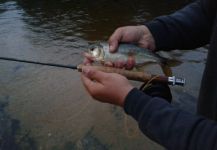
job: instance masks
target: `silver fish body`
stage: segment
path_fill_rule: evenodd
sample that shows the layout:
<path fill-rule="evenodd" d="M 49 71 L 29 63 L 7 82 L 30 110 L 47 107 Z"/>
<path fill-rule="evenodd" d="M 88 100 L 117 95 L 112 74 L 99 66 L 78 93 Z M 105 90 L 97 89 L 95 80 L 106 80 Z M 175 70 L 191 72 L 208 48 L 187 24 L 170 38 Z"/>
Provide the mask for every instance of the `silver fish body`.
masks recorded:
<path fill-rule="evenodd" d="M 116 53 L 110 53 L 109 51 L 109 47 L 108 43 L 104 42 L 97 42 L 99 43 L 91 44 L 88 49 L 88 53 L 95 59 L 95 61 L 103 62 L 107 62 L 109 61 L 114 62 L 119 61 L 126 62 L 131 56 L 135 61 L 135 65 L 142 65 L 150 62 L 157 63 L 161 64 L 163 61 L 163 59 L 154 53 L 147 49 L 139 47 L 135 45 L 131 44 L 119 44 L 119 46 Z"/>

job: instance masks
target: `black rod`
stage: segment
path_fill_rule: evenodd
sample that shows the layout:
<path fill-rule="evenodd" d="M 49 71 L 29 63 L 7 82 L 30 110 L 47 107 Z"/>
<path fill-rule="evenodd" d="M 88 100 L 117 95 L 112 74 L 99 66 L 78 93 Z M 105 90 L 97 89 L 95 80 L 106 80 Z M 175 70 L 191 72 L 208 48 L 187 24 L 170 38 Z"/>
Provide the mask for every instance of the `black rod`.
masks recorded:
<path fill-rule="evenodd" d="M 25 60 L 13 58 L 5 57 L 0 57 L 0 60 L 12 61 L 19 62 L 27 63 L 34 64 L 43 65 L 48 66 L 52 66 L 57 67 L 64 68 L 75 69 L 73 70 L 77 69 L 77 66 L 66 65 L 58 64 L 50 63 L 46 63 L 34 61 Z"/>

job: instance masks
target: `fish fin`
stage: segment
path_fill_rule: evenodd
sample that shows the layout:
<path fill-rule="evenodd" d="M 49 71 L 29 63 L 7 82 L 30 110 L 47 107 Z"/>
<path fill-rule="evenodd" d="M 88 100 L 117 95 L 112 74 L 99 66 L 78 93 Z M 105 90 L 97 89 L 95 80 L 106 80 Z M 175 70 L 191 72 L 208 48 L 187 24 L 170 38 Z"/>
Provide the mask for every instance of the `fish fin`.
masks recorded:
<path fill-rule="evenodd" d="M 163 64 L 159 65 L 161 66 L 163 73 L 167 76 L 172 76 L 173 75 L 171 67 L 167 65 Z"/>
<path fill-rule="evenodd" d="M 180 65 L 182 62 L 176 59 L 168 59 L 164 58 L 164 59 L 160 64 L 161 67 L 163 72 L 166 76 L 172 76 L 173 75 L 171 67 L 174 67 Z"/>
<path fill-rule="evenodd" d="M 155 56 L 159 58 L 160 62 L 160 63 L 165 64 L 167 64 L 167 60 L 169 60 L 167 58 L 163 57 L 157 53 L 154 53 Z"/>
<path fill-rule="evenodd" d="M 169 67 L 173 67 L 181 65 L 183 62 L 181 60 L 175 59 L 169 59 L 166 61 L 166 65 L 171 66 Z"/>
<path fill-rule="evenodd" d="M 136 68 L 143 67 L 147 65 L 154 64 L 158 64 L 158 62 L 143 62 L 145 63 L 136 64 L 135 66 Z"/>
<path fill-rule="evenodd" d="M 137 64 L 134 66 L 135 70 L 139 71 L 144 70 L 144 66 L 145 67 L 152 64 L 159 64 L 156 62 L 145 62 L 141 64 Z"/>
<path fill-rule="evenodd" d="M 166 64 L 162 63 L 160 64 L 156 62 L 147 62 L 145 63 L 136 65 L 134 68 L 138 71 L 145 69 L 143 67 L 154 64 L 156 64 L 160 65 L 160 69 L 161 68 L 163 73 L 167 76 L 172 76 L 173 72 L 172 74 L 172 70 L 170 66 Z"/>
<path fill-rule="evenodd" d="M 177 58 L 172 57 L 168 52 L 160 51 L 154 54 L 158 57 L 159 57 L 162 64 L 167 65 L 171 67 L 174 67 L 179 65 L 183 62 L 182 61 L 177 59 Z"/>
<path fill-rule="evenodd" d="M 105 65 L 105 61 L 103 60 L 99 60 L 99 62 L 101 65 Z"/>

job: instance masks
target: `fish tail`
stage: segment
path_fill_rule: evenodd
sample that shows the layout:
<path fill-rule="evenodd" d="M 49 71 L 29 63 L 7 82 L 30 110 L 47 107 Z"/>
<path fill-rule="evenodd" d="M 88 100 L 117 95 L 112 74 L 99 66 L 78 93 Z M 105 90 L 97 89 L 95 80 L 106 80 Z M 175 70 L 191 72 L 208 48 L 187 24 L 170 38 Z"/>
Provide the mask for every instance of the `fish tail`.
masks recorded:
<path fill-rule="evenodd" d="M 173 75 L 172 70 L 169 66 L 164 64 L 160 64 L 163 72 L 166 76 L 172 76 Z"/>
<path fill-rule="evenodd" d="M 164 65 L 168 65 L 168 59 L 164 57 L 163 57 L 160 55 L 156 53 L 155 54 L 158 59 L 159 57 L 160 64 Z"/>
<path fill-rule="evenodd" d="M 172 71 L 171 67 L 174 67 L 180 65 L 182 62 L 180 60 L 174 59 L 168 59 L 163 57 L 159 55 L 159 56 L 161 63 L 160 64 L 163 71 L 165 75 L 170 76 L 172 76 Z"/>

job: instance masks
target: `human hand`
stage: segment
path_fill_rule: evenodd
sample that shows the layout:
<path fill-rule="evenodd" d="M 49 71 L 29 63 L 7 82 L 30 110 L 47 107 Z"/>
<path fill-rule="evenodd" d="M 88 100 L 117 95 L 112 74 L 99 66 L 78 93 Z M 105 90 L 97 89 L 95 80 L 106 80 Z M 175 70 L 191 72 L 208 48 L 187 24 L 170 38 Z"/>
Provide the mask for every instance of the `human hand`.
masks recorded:
<path fill-rule="evenodd" d="M 139 25 L 141 26 L 128 26 L 117 28 L 114 33 L 113 33 L 109 39 L 109 48 L 110 52 L 115 52 L 118 47 L 119 42 L 124 42 L 137 44 L 139 46 L 145 48 L 147 48 L 153 51 L 155 50 L 155 42 L 153 37 L 149 29 L 144 25 Z"/>
<path fill-rule="evenodd" d="M 84 58 L 83 63 L 85 65 L 90 65 L 95 61 L 93 57 L 89 54 L 86 52 L 83 53 Z"/>
<path fill-rule="evenodd" d="M 121 75 L 114 73 L 107 73 L 93 69 L 91 66 L 83 66 L 82 69 L 81 79 L 86 89 L 91 96 L 95 99 L 102 102 L 107 103 L 115 104 L 116 105 L 121 106 L 123 107 L 125 99 L 127 95 L 133 88 L 133 87 L 125 77 Z"/>

